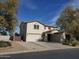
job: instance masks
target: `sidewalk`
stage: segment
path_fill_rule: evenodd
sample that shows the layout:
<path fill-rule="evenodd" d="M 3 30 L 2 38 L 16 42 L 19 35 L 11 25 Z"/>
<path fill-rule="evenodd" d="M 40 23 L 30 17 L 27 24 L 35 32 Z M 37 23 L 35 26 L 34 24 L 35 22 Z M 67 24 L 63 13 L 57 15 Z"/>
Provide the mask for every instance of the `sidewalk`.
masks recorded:
<path fill-rule="evenodd" d="M 27 52 L 31 52 L 40 51 L 44 51 L 45 49 L 45 48 L 39 45 L 35 45 L 37 44 L 30 42 L 24 43 L 26 42 L 22 42 L 14 41 L 16 42 L 12 42 L 11 41 L 12 45 L 11 47 L 4 48 L 0 48 L 0 55 L 11 54 L 23 53 Z"/>
<path fill-rule="evenodd" d="M 63 45 L 58 43 L 54 43 L 42 42 L 23 42 L 13 41 L 15 42 L 10 42 L 12 43 L 12 47 L 2 48 L 0 48 L 0 55 L 11 54 L 16 54 L 20 53 L 33 52 L 41 51 L 52 50 L 57 50 L 66 49 L 77 48 L 79 47 L 75 47 Z"/>

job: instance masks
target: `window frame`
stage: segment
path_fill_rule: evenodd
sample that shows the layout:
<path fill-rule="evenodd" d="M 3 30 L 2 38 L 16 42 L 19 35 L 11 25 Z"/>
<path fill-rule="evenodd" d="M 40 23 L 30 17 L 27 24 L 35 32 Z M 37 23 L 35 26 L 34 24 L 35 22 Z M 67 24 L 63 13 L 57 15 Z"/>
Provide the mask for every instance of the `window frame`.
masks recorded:
<path fill-rule="evenodd" d="M 36 25 L 35 23 L 34 28 L 35 29 L 39 29 L 39 25 Z"/>

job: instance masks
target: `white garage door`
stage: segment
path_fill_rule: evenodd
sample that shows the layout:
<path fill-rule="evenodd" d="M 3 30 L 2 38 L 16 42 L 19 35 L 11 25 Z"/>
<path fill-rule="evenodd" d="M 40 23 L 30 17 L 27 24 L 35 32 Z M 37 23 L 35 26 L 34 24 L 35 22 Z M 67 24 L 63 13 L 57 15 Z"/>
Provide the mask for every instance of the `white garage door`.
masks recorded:
<path fill-rule="evenodd" d="M 30 41 L 35 42 L 39 40 L 40 38 L 41 40 L 41 35 L 36 35 L 28 34 L 26 40 L 26 41 Z"/>

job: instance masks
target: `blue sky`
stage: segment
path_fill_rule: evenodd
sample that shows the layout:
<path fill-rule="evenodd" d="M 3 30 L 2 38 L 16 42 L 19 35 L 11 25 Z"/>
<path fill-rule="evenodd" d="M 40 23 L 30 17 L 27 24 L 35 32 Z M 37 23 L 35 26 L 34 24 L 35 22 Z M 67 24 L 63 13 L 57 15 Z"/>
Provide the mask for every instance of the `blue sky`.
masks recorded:
<path fill-rule="evenodd" d="M 43 23 L 45 24 L 54 25 L 55 24 L 57 19 L 59 18 L 60 14 L 64 8 L 68 5 L 72 5 L 76 7 L 78 7 L 79 5 L 79 0 L 19 0 L 19 2 L 17 12 L 17 16 L 20 22 L 23 21 L 29 21 L 34 20 L 38 20 Z M 19 27 L 17 27 L 16 30 L 16 32 L 19 32 Z M 0 0 L 0 1 L 4 1 L 2 0 Z"/>
<path fill-rule="evenodd" d="M 65 7 L 69 5 L 71 5 L 75 7 L 78 7 L 79 9 L 79 0 L 18 0 L 19 2 L 17 10 L 17 16 L 20 22 L 23 21 L 29 21 L 34 20 L 38 20 L 43 23 L 45 24 L 54 25 L 55 24 L 57 19 L 59 18 L 60 14 Z M 16 30 L 16 32 L 19 32 L 19 27 L 17 27 Z M 8 0 L 0 0 L 0 3 L 2 1 L 3 2 Z"/>
<path fill-rule="evenodd" d="M 56 19 L 56 16 L 58 19 L 58 16 L 63 9 L 67 4 L 71 2 L 71 0 L 20 0 L 19 4 L 18 11 L 17 15 L 20 20 L 23 21 L 37 20 L 39 20 L 39 21 L 44 23 L 49 24 L 55 23 Z"/>

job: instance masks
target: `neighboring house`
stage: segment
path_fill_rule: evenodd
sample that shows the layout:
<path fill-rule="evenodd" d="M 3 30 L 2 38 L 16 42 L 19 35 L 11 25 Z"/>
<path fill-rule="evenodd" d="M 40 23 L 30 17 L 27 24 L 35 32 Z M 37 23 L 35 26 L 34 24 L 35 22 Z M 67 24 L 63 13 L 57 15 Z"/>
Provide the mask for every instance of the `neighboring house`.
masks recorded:
<path fill-rule="evenodd" d="M 0 41 L 11 41 L 9 40 L 10 38 L 10 37 L 7 33 L 6 31 L 0 30 Z"/>
<path fill-rule="evenodd" d="M 33 42 L 40 40 L 40 39 L 44 39 L 42 36 L 43 33 L 48 31 L 52 31 L 52 33 L 57 33 L 58 32 L 58 28 L 57 27 L 49 26 L 46 25 L 41 23 L 38 21 L 33 21 L 29 22 L 22 22 L 20 26 L 20 31 L 21 39 L 24 41 L 35 41 Z M 49 37 L 50 37 L 50 36 L 49 35 Z"/>

